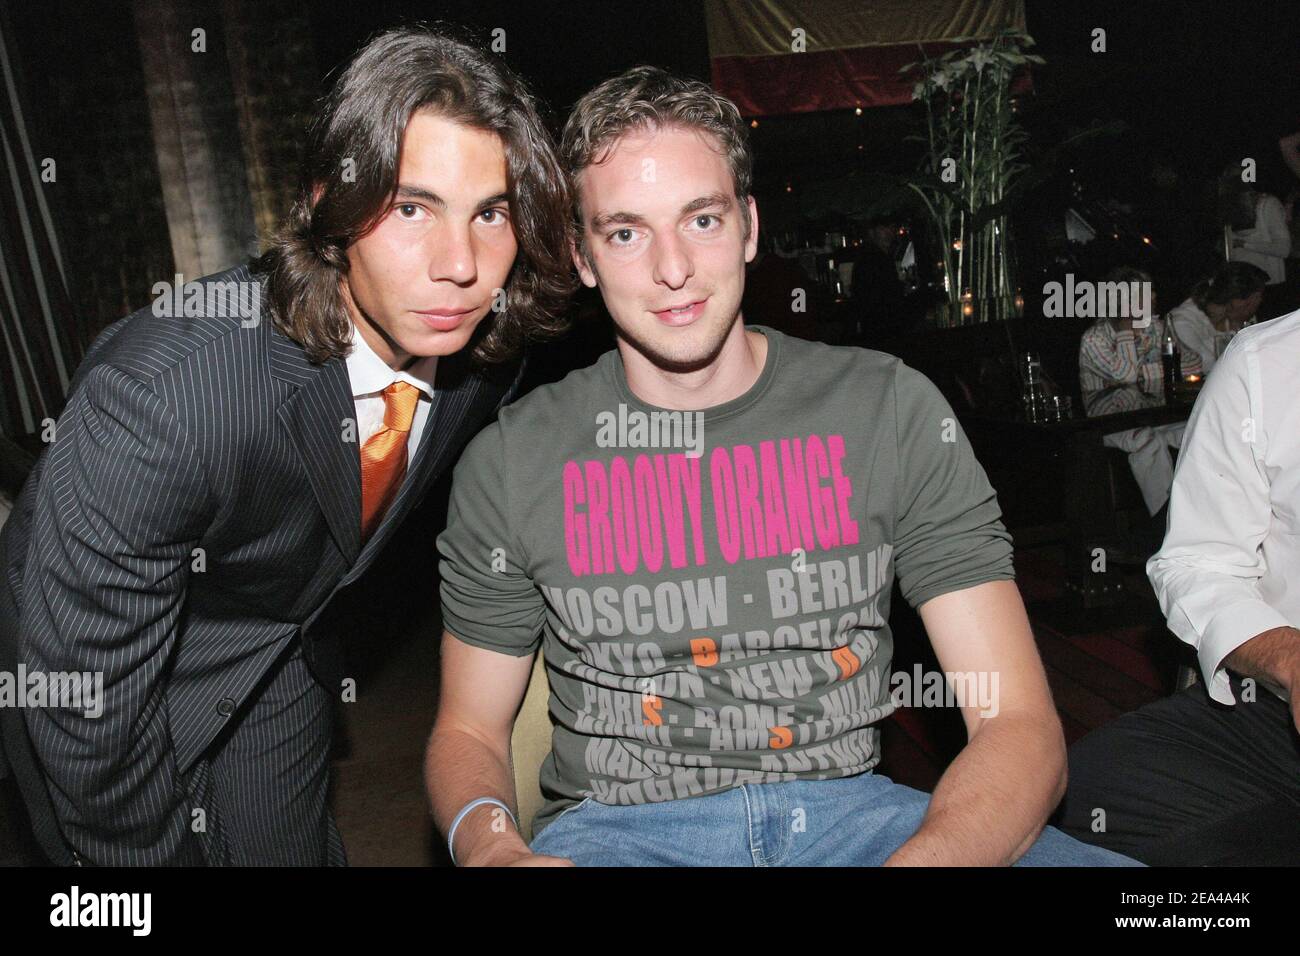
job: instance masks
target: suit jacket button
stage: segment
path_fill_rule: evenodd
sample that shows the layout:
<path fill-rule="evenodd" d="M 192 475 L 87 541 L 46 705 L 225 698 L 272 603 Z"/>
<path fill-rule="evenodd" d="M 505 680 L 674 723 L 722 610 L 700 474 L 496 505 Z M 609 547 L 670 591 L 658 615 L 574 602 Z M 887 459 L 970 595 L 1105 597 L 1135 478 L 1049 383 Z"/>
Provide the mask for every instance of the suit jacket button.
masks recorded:
<path fill-rule="evenodd" d="M 234 699 L 226 697 L 220 700 L 217 705 L 217 710 L 220 715 L 224 717 L 229 717 L 234 713 L 236 705 Z"/>

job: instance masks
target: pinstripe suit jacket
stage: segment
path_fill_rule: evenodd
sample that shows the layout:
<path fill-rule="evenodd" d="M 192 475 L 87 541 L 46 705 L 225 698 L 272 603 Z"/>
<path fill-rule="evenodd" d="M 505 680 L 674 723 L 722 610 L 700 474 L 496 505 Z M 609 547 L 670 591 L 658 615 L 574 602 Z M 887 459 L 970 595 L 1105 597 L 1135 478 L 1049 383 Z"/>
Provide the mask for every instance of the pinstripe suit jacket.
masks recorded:
<path fill-rule="evenodd" d="M 0 640 L 29 670 L 103 673 L 105 712 L 97 719 L 59 708 L 24 708 L 28 741 L 6 714 L 5 743 L 43 849 L 56 862 L 72 862 L 66 844 L 96 864 L 155 864 L 184 860 L 188 816 L 177 811 L 180 778 L 215 740 L 287 645 L 299 635 L 318 680 L 335 689 L 342 674 L 336 636 L 311 627 L 337 591 L 361 575 L 429 485 L 518 386 L 471 369 L 464 353 L 439 360 L 433 409 L 398 496 L 373 537 L 361 547 L 359 448 L 347 429 L 356 414 L 344 359 L 312 366 L 301 348 L 266 321 L 244 323 L 236 316 L 158 317 L 146 308 L 106 328 L 79 369 L 52 443 L 38 461 L 0 538 L 0 610 L 11 607 Z M 199 282 L 255 282 L 245 265 Z"/>

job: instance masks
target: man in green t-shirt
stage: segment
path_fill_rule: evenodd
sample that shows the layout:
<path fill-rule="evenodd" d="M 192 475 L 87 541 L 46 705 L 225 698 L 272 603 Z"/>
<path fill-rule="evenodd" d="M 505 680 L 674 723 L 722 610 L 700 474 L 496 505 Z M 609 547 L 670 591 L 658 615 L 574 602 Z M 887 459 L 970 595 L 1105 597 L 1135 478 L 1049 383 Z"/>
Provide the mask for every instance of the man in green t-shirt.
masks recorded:
<path fill-rule="evenodd" d="M 734 105 L 702 84 L 639 67 L 599 86 L 580 101 L 566 127 L 563 150 L 578 198 L 577 270 L 587 286 L 598 287 L 618 330 L 618 349 L 510 407 L 472 442 L 456 470 L 448 526 L 439 539 L 444 620 L 442 694 L 426 768 L 435 817 L 460 864 L 770 865 L 779 864 L 1130 864 L 1043 826 L 1065 787 L 1064 740 L 1013 575 L 1012 548 L 992 489 L 946 402 L 926 378 L 885 353 L 804 342 L 761 327 L 746 329 L 740 310 L 746 262 L 755 255 L 758 225 L 744 125 Z M 880 758 L 880 723 L 910 691 L 890 676 L 889 596 L 896 573 L 904 598 L 918 609 L 966 721 L 970 742 L 929 796 L 872 773 Z M 542 807 L 531 847 L 512 825 L 511 726 L 541 648 L 551 688 L 552 750 L 541 768 Z"/>

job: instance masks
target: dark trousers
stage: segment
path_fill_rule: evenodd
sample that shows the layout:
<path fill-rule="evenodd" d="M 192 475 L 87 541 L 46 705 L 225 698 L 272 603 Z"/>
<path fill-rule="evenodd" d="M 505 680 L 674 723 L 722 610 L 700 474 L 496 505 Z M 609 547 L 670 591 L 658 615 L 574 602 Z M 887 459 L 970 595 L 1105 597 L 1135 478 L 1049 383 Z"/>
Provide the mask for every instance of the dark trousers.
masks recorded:
<path fill-rule="evenodd" d="M 191 827 L 207 865 L 347 866 L 343 843 L 328 806 L 329 760 L 333 726 L 333 700 L 310 672 L 297 641 L 215 745 L 186 774 L 185 784 L 190 802 Z"/>
<path fill-rule="evenodd" d="M 1256 701 L 1243 703 L 1241 681 L 1232 675 L 1235 707 L 1211 701 L 1200 683 L 1121 717 L 1078 740 L 1069 750 L 1069 782 L 1066 797 L 1052 822 L 1071 836 L 1135 858 L 1151 865 L 1300 865 L 1300 741 L 1287 704 L 1256 683 Z"/>

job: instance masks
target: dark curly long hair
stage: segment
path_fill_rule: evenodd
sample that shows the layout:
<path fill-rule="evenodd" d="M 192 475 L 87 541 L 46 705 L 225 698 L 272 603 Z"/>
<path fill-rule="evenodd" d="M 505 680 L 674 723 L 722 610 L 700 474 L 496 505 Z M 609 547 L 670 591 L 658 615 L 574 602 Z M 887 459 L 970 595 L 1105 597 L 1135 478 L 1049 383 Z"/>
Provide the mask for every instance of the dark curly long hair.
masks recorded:
<path fill-rule="evenodd" d="M 302 346 L 314 364 L 347 356 L 351 342 L 350 320 L 340 284 L 349 267 L 346 249 L 378 222 L 395 197 L 403 133 L 412 114 L 423 109 L 501 137 L 505 148 L 509 198 L 518 251 L 506 284 L 504 309 L 485 318 L 474 338 L 473 357 L 482 364 L 505 362 L 517 355 L 526 339 L 546 339 L 564 332 L 566 303 L 575 285 L 569 252 L 572 229 L 569 187 L 534 99 L 521 79 L 499 60 L 450 35 L 445 27 L 405 26 L 378 35 L 362 48 L 336 82 L 311 126 L 297 199 L 267 251 L 254 263 L 254 270 L 266 276 L 270 319 L 279 330 Z"/>

